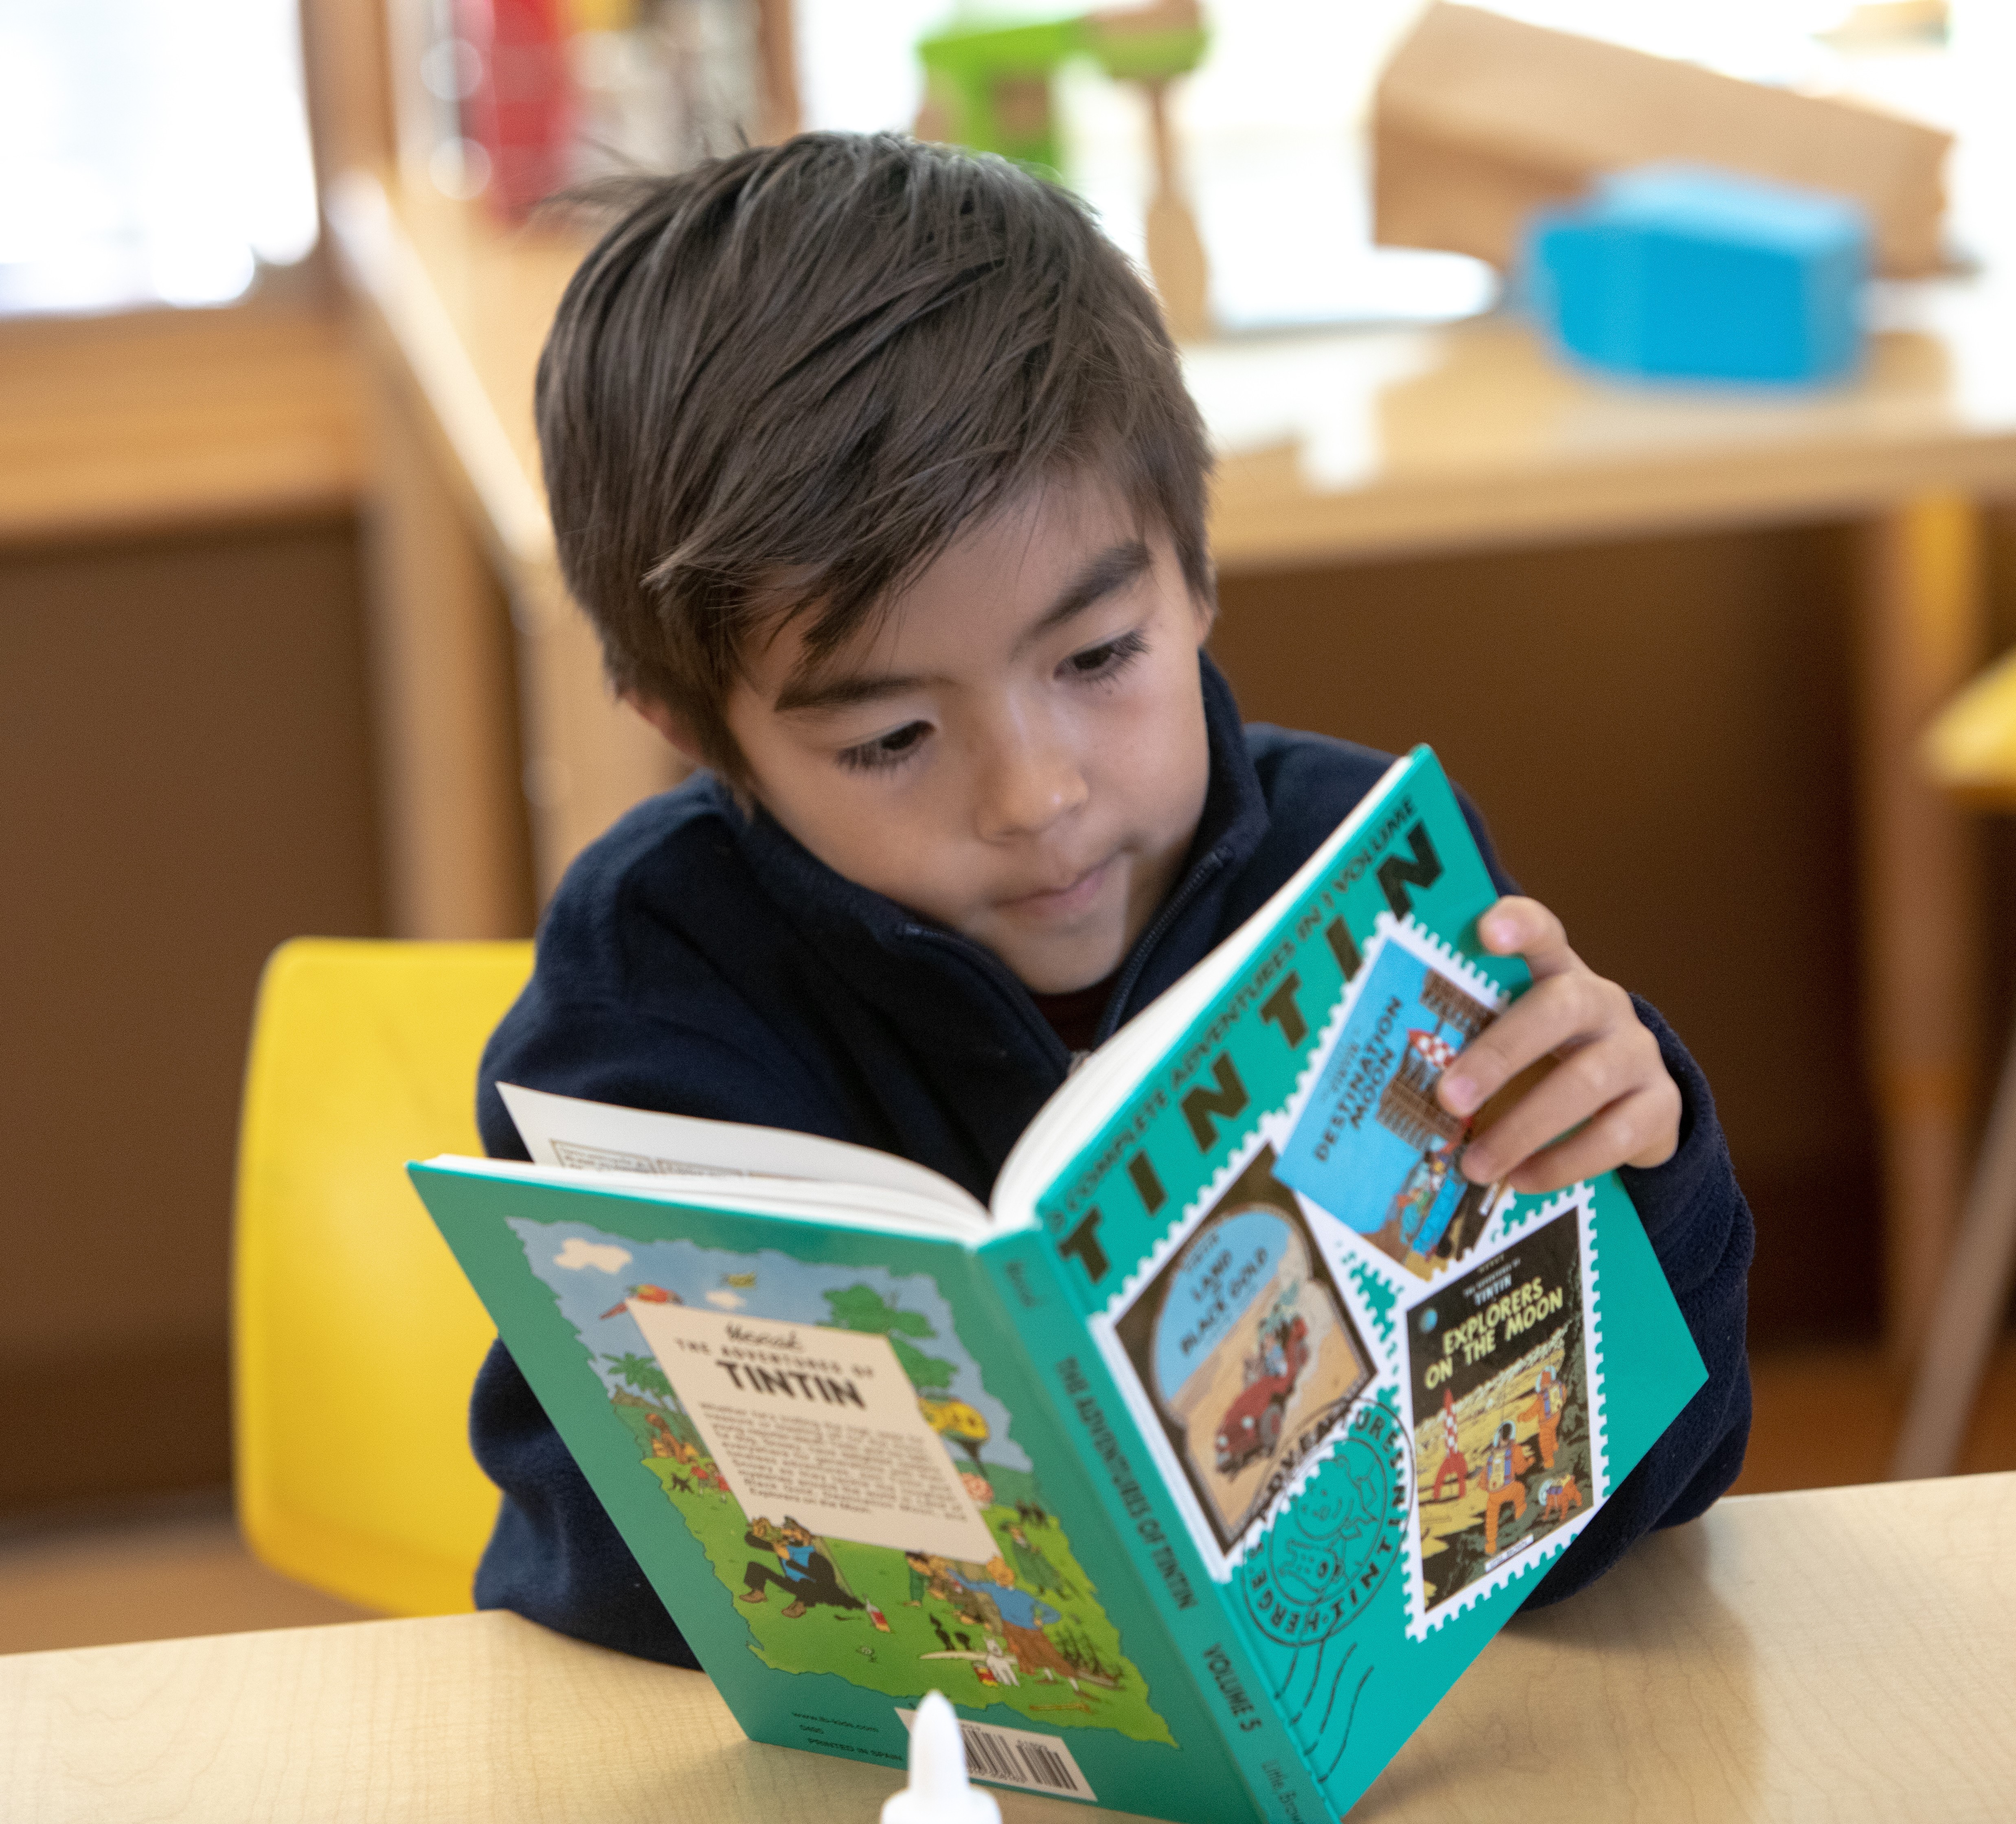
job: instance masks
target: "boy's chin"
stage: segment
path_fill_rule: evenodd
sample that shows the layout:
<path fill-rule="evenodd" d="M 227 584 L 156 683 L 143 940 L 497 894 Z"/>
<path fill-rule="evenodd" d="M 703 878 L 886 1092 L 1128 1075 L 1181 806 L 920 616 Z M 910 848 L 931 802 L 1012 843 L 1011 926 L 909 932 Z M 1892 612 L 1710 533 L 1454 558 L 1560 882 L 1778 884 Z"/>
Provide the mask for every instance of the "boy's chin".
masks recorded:
<path fill-rule="evenodd" d="M 1082 951 L 1003 955 L 1002 959 L 1032 995 L 1049 996 L 1075 993 L 1093 986 L 1112 975 L 1120 966 L 1121 956 L 1111 945 L 1088 946 Z"/>
<path fill-rule="evenodd" d="M 1114 973 L 1125 960 L 1132 934 L 1118 894 L 1109 891 L 1100 896 L 1103 901 L 1066 919 L 997 913 L 986 920 L 987 930 L 970 929 L 970 933 L 998 957 L 1033 995 L 1049 996 L 1075 993 L 1092 987 Z"/>

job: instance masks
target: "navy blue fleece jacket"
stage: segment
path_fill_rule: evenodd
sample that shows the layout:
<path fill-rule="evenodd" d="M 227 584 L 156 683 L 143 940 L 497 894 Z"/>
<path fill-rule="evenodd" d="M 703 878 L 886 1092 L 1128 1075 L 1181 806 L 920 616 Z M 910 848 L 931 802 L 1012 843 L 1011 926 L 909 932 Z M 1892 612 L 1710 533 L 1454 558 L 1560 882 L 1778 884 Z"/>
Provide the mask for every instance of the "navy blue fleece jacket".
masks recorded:
<path fill-rule="evenodd" d="M 542 923 L 533 978 L 490 1041 L 481 1065 L 477 1111 L 484 1143 L 494 1157 L 526 1157 L 495 1087 L 499 1080 L 617 1104 L 800 1130 L 900 1153 L 945 1175 L 985 1200 L 1015 1139 L 1065 1077 L 1070 1055 L 1017 979 L 992 954 L 833 872 L 761 811 L 746 818 L 717 779 L 705 773 L 633 810 L 575 862 Z M 1750 1418 L 1744 1311 L 1753 1230 L 1701 1074 L 1657 1013 L 1638 1003 L 1683 1097 L 1681 1144 L 1666 1165 L 1622 1174 L 1709 1372 L 1706 1384 L 1528 1598 L 1528 1606 L 1557 1600 L 1599 1575 L 1647 1530 L 1692 1518 L 1712 1504 L 1741 1468 Z M 1213 764 L 1204 813 L 1178 886 L 1125 964 L 1099 1031 L 1102 1038 L 1177 980 L 1267 899 L 1377 780 L 1388 757 L 1347 743 L 1240 722 L 1229 688 L 1207 658 L 1201 667 Z M 475 1454 L 504 1497 L 475 1585 L 479 1606 L 509 1608 L 567 1634 L 674 1664 L 696 1661 L 501 1344 L 481 1371 L 470 1416 Z M 1510 891 L 1480 822 L 1469 813 L 1496 879 Z"/>

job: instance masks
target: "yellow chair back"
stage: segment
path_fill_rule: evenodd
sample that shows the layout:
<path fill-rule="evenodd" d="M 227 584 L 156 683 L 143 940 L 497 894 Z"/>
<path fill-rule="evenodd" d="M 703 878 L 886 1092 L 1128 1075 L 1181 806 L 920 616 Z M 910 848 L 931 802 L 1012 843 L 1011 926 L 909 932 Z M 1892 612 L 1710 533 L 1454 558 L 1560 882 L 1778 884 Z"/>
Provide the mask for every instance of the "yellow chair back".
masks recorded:
<path fill-rule="evenodd" d="M 2016 810 L 2016 653 L 2011 653 L 1971 682 L 1939 713 L 1924 737 L 1923 755 L 1930 777 L 1953 797 L 1984 809 Z"/>
<path fill-rule="evenodd" d="M 237 1183 L 233 1297 L 236 1485 L 240 1529 L 257 1556 L 288 1576 L 365 1606 L 409 1616 L 470 1610 L 473 1572 L 494 1520 L 499 1496 L 474 1463 L 466 1437 L 467 1396 L 494 1328 L 405 1176 L 405 1161 L 444 1151 L 478 1153 L 473 1092 L 481 1045 L 531 973 L 531 944 L 303 941 L 284 944 L 268 961 L 257 996 L 243 1114 Z"/>

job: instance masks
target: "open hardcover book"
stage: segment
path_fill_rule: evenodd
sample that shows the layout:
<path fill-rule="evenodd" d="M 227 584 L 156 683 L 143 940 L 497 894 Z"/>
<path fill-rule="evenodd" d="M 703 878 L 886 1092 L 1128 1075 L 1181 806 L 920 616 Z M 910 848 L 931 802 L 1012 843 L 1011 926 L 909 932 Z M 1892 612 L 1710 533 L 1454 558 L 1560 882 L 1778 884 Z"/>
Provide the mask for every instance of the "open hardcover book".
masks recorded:
<path fill-rule="evenodd" d="M 503 1094 L 536 1164 L 441 1158 L 411 1168 L 420 1193 L 589 1481 L 743 1727 L 756 1739 L 901 1766 L 909 1714 L 934 1686 L 958 1706 L 977 1778 L 1174 1820 L 1312 1822 L 1347 1810 L 1704 1380 L 1705 1372 L 1625 1193 L 1608 1176 L 1542 1199 L 1469 1184 L 1459 1167 L 1468 1130 L 1436 1100 L 1442 1070 L 1528 980 L 1522 964 L 1482 953 L 1474 926 L 1496 893 L 1433 754 L 1417 748 L 1258 914 L 1077 1068 L 1017 1143 L 985 1208 L 948 1180 L 898 1158 L 795 1134 L 622 1110 L 508 1087 Z"/>

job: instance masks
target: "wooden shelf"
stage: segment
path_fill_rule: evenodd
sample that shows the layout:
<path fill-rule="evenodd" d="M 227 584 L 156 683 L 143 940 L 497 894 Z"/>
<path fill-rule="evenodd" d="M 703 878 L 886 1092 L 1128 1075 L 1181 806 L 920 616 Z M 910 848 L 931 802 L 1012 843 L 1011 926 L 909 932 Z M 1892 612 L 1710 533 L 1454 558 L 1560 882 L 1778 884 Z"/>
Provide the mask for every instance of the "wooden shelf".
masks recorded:
<path fill-rule="evenodd" d="M 390 864 L 398 927 L 410 936 L 466 937 L 509 934 L 515 904 L 499 840 L 462 854 L 469 830 L 499 825 L 498 755 L 509 743 L 472 702 L 463 704 L 464 738 L 438 714 L 441 686 L 491 672 L 481 592 L 458 549 L 480 551 L 507 592 L 517 642 L 519 725 L 538 894 L 543 901 L 576 853 L 639 798 L 674 782 L 681 772 L 668 747 L 607 689 L 596 635 L 571 603 L 558 569 L 539 473 L 531 397 L 538 350 L 584 245 L 563 231 L 502 225 L 479 204 L 456 202 L 426 185 L 401 185 L 369 171 L 349 171 L 330 185 L 326 205 L 341 273 L 358 302 L 376 369 L 383 543 L 379 619 L 391 669 L 385 685 L 390 772 L 400 804 L 428 807 L 395 830 Z"/>
<path fill-rule="evenodd" d="M 103 319 L 31 321 L 0 325 L 0 545 L 77 540 L 351 511 L 365 479 L 355 361 L 340 324 L 326 315 L 250 306 L 229 310 L 145 312 Z"/>
<path fill-rule="evenodd" d="M 532 386 L 539 351 L 568 279 L 586 247 L 567 233 L 500 225 L 479 204 L 453 200 L 426 185 L 391 185 L 372 173 L 350 171 L 329 186 L 326 209 L 344 277 L 366 308 L 367 326 L 416 387 L 449 451 L 495 558 L 518 581 L 545 589 L 553 578 L 553 552 L 532 416 Z"/>

